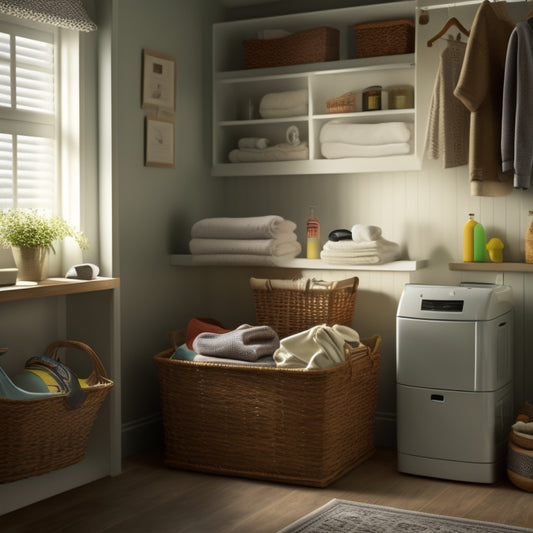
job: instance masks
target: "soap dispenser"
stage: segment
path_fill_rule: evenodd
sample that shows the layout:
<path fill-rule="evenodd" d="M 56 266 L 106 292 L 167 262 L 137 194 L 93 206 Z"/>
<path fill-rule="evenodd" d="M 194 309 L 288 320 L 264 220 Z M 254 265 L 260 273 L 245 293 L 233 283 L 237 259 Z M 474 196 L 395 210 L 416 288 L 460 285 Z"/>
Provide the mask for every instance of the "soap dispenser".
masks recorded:
<path fill-rule="evenodd" d="M 463 231 L 463 262 L 474 262 L 474 227 L 478 224 L 474 219 L 474 213 L 469 213 L 469 220 L 465 223 Z"/>

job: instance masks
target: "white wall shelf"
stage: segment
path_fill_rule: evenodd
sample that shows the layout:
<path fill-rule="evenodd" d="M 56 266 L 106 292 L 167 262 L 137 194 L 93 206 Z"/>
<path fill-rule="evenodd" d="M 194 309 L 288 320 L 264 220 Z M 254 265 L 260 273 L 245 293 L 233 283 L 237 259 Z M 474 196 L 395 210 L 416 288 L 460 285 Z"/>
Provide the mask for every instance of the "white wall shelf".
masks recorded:
<path fill-rule="evenodd" d="M 453 262 L 448 264 L 451 271 L 467 271 L 490 272 L 533 272 L 533 264 L 517 262 L 461 262 Z"/>
<path fill-rule="evenodd" d="M 233 264 L 223 265 L 215 262 L 207 264 L 205 263 L 196 263 L 192 255 L 184 254 L 175 254 L 170 256 L 170 264 L 173 266 L 196 267 L 201 266 L 214 266 L 221 267 L 225 266 L 266 267 L 313 270 L 335 270 L 358 271 L 374 271 L 413 272 L 423 268 L 428 265 L 426 260 L 401 260 L 379 265 L 338 265 L 327 263 L 319 259 L 296 258 L 288 260 L 277 260 L 266 255 L 264 263 L 256 264 Z"/>
<path fill-rule="evenodd" d="M 336 9 L 274 17 L 218 23 L 213 26 L 213 133 L 212 176 L 318 174 L 416 170 L 420 168 L 420 150 L 416 124 L 416 102 L 414 108 L 398 110 L 388 109 L 385 96 L 387 87 L 394 85 L 416 85 L 415 53 L 365 58 L 355 58 L 354 23 L 401 18 L 415 19 L 415 2 L 410 0 L 385 4 Z M 254 69 L 244 69 L 243 41 L 256 38 L 258 30 L 282 28 L 294 32 L 319 26 L 330 26 L 339 29 L 340 35 L 339 61 Z M 412 131 L 409 153 L 383 157 L 365 157 L 328 159 L 322 156 L 319 137 L 322 126 L 329 120 L 354 123 L 403 122 L 408 124 Z M 295 124 L 300 130 L 300 139 L 308 143 L 309 159 L 294 161 L 257 162 L 235 163 L 229 162 L 228 155 L 242 137 L 266 137 L 272 145 L 284 142 L 287 128 Z M 261 119 L 258 113 L 259 102 L 266 93 L 306 89 L 309 96 L 309 114 L 279 119 Z M 385 91 L 382 110 L 373 112 L 327 113 L 326 101 L 350 91 L 361 92 L 371 85 L 381 85 Z M 245 116 L 241 110 L 248 101 L 252 104 L 253 116 Z"/>

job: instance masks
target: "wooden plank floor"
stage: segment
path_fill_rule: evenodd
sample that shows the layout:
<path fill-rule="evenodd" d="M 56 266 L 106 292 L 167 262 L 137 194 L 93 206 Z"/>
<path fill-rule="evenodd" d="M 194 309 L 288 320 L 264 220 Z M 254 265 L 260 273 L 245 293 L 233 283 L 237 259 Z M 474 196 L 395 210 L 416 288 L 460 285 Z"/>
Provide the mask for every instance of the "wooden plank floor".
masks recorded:
<path fill-rule="evenodd" d="M 169 469 L 164 466 L 161 452 L 157 450 L 126 459 L 123 474 L 114 478 L 106 478 L 0 517 L 0 532 L 5 533 L 102 533 L 273 533 L 333 498 L 338 498 L 426 512 L 533 528 L 533 494 L 518 489 L 505 480 L 492 485 L 452 482 L 397 473 L 395 450 L 379 449 L 373 457 L 327 488 L 321 489 L 210 475 Z"/>

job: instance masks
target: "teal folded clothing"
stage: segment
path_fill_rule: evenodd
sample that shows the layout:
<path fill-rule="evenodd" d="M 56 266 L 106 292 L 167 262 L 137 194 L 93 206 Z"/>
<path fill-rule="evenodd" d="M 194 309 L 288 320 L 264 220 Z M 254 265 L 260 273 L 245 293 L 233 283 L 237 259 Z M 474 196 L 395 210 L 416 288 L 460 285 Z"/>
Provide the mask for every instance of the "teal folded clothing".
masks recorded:
<path fill-rule="evenodd" d="M 186 342 L 178 347 L 170 358 L 172 359 L 185 360 L 193 360 L 196 354 L 197 353 L 192 350 L 191 350 L 187 347 Z"/>
<path fill-rule="evenodd" d="M 50 397 L 58 395 L 57 393 L 43 392 L 29 392 L 20 388 L 12 382 L 12 381 L 2 368 L 0 368 L 0 398 L 3 398 L 12 400 L 16 400 L 37 399 Z"/>

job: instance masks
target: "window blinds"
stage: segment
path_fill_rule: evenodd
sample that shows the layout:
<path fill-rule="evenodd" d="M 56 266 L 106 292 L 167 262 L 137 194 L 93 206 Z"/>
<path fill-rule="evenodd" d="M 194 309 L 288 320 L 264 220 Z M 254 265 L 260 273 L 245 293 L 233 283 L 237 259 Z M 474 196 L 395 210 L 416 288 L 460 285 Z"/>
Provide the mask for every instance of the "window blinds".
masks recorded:
<path fill-rule="evenodd" d="M 56 127 L 55 83 L 55 49 L 52 33 L 41 32 L 39 38 L 12 33 L 0 32 L 0 208 L 19 207 L 55 210 L 57 198 Z"/>
<path fill-rule="evenodd" d="M 96 25 L 89 17 L 82 3 L 82 0 L 0 0 L 0 13 L 14 16 L 69 29 L 89 32 L 97 29 Z"/>

